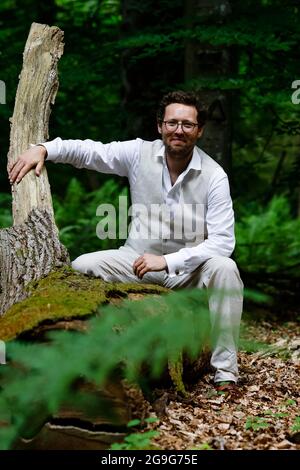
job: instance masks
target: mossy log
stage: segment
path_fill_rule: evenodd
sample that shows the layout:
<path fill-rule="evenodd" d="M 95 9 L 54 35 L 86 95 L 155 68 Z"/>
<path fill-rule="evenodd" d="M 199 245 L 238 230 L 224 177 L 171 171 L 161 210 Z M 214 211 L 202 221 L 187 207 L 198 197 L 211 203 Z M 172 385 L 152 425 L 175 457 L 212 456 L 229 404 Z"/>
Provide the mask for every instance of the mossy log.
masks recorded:
<path fill-rule="evenodd" d="M 65 267 L 54 272 L 41 280 L 30 283 L 27 288 L 29 296 L 24 300 L 12 306 L 0 320 L 0 331 L 5 341 L 20 339 L 32 342 L 46 339 L 47 332 L 60 329 L 84 332 L 88 329 L 89 319 L 101 310 L 101 305 L 112 304 L 121 304 L 124 299 L 139 300 L 151 295 L 159 295 L 169 291 L 159 285 L 124 283 L 108 283 L 103 280 L 83 275 Z M 55 416 L 48 417 L 43 415 L 43 410 L 37 410 L 35 422 L 31 423 L 26 432 L 15 444 L 15 449 L 106 449 L 114 442 L 122 440 L 127 432 L 126 425 L 132 418 L 132 407 L 121 376 L 101 387 L 88 384 L 93 394 L 99 401 L 99 408 L 91 415 L 70 403 L 65 403 Z M 171 360 L 161 380 L 155 382 L 155 386 L 172 387 L 182 395 L 186 394 L 182 378 L 183 371 L 186 379 L 197 379 L 207 365 L 207 355 L 202 354 L 200 358 L 192 363 L 185 357 L 182 362 L 174 364 Z M 147 368 L 143 371 L 147 376 Z M 106 405 L 103 409 L 103 399 Z M 108 408 L 111 413 L 107 415 Z"/>
<path fill-rule="evenodd" d="M 81 274 L 68 267 L 64 267 L 53 272 L 46 277 L 37 281 L 32 281 L 26 288 L 28 298 L 13 305 L 0 320 L 0 329 L 2 338 L 7 342 L 12 340 L 45 341 L 47 332 L 55 330 L 70 330 L 84 332 L 88 329 L 89 319 L 99 312 L 100 305 L 118 304 L 128 297 L 134 301 L 149 295 L 164 293 L 168 290 L 157 285 L 122 283 L 108 283 L 103 280 Z M 100 387 L 93 384 L 80 383 L 76 385 L 76 390 L 88 391 L 96 400 L 97 406 L 93 408 L 92 414 L 86 412 L 85 408 L 81 408 L 71 403 L 64 403 L 54 416 L 44 416 L 44 409 L 37 409 L 35 417 L 26 427 L 26 432 L 14 443 L 14 449 L 43 449 L 52 450 L 65 449 L 98 450 L 108 448 L 112 443 L 120 441 L 126 436 L 127 430 L 126 424 L 132 419 L 132 406 L 124 382 L 120 376 Z M 49 343 L 47 338 L 47 348 Z"/>
<path fill-rule="evenodd" d="M 3 341 L 9 341 L 18 337 L 30 339 L 41 338 L 43 333 L 52 329 L 64 329 L 83 330 L 87 327 L 84 321 L 95 314 L 100 305 L 117 302 L 125 298 L 137 299 L 148 294 L 160 294 L 168 290 L 157 285 L 126 283 L 109 283 L 99 279 L 81 274 L 68 267 L 64 267 L 51 273 L 46 277 L 37 281 L 32 281 L 26 288 L 27 299 L 13 305 L 0 320 L 1 337 Z"/>

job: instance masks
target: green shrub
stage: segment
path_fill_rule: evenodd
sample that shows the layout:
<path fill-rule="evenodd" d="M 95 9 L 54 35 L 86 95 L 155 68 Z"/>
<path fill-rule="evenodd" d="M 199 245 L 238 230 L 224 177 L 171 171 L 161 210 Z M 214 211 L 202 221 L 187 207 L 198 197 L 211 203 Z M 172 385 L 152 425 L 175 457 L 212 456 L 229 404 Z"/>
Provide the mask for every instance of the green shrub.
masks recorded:
<path fill-rule="evenodd" d="M 288 201 L 284 196 L 277 196 L 272 199 L 267 208 L 261 208 L 254 214 L 245 215 L 236 224 L 236 228 L 237 244 L 235 253 L 238 264 L 244 271 L 253 272 L 266 272 L 271 273 L 278 272 L 282 273 L 287 270 L 290 274 L 299 272 L 299 267 L 296 262 L 299 258 L 300 252 L 300 219 L 293 219 L 291 215 L 290 208 Z"/>

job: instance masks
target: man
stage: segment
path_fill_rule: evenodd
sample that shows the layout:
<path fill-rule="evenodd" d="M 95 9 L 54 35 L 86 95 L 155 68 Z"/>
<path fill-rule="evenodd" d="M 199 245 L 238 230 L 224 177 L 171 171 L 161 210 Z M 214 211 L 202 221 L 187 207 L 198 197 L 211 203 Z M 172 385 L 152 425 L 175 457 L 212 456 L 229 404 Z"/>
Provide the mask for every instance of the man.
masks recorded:
<path fill-rule="evenodd" d="M 12 167 L 8 169 L 11 183 L 19 182 L 30 169 L 34 168 L 38 177 L 46 159 L 55 162 L 69 163 L 77 167 L 125 176 L 129 179 L 133 207 L 146 208 L 135 212 L 129 235 L 124 246 L 117 250 L 107 250 L 81 255 L 72 262 L 74 270 L 100 277 L 107 281 L 156 283 L 169 288 L 204 286 L 209 289 L 209 304 L 212 328 L 213 346 L 211 364 L 215 371 L 214 379 L 217 390 L 228 391 L 233 390 L 238 378 L 237 345 L 243 300 L 242 293 L 243 285 L 235 262 L 229 258 L 234 248 L 234 217 L 227 176 L 221 167 L 195 144 L 202 133 L 205 120 L 205 114 L 195 94 L 178 91 L 167 94 L 162 100 L 157 113 L 157 124 L 162 140 L 147 142 L 138 139 L 130 141 L 105 144 L 101 142 L 57 139 L 34 147 L 23 153 Z M 191 227 L 196 225 L 197 229 L 186 233 L 187 224 Z M 169 210 L 168 216 L 160 209 L 153 212 L 148 210 L 163 208 Z"/>

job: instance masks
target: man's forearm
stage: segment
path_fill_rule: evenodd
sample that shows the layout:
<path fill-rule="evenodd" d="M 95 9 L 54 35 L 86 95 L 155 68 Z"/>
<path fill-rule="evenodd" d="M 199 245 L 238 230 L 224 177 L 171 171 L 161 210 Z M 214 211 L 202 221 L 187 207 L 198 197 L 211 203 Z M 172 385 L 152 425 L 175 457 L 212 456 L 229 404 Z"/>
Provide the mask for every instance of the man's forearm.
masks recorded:
<path fill-rule="evenodd" d="M 172 253 L 164 256 L 166 260 L 170 276 L 181 275 L 186 273 L 190 273 L 199 267 L 203 263 L 215 256 L 223 256 L 228 257 L 232 254 L 235 244 L 235 239 L 233 233 L 231 236 L 225 237 L 218 237 L 216 236 L 206 240 L 195 247 L 188 247 L 180 249 L 178 252 Z"/>

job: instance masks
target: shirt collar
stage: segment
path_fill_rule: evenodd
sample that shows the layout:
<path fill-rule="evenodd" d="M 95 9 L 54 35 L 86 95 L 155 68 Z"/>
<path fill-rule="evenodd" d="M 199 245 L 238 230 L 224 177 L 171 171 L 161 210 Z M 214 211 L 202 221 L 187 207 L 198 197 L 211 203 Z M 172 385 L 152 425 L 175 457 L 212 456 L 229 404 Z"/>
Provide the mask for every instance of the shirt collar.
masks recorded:
<path fill-rule="evenodd" d="M 201 149 L 195 146 L 193 151 L 193 155 L 191 160 L 186 170 L 184 171 L 188 172 L 190 170 L 194 170 L 201 171 L 202 167 Z M 165 147 L 163 143 L 162 143 L 161 147 L 155 152 L 154 156 L 157 160 L 161 160 L 166 166 L 165 157 Z"/>

